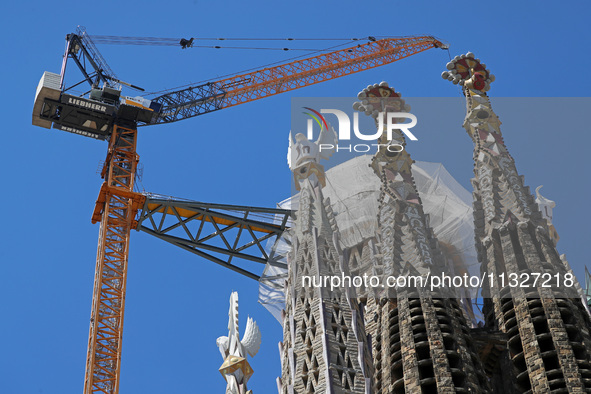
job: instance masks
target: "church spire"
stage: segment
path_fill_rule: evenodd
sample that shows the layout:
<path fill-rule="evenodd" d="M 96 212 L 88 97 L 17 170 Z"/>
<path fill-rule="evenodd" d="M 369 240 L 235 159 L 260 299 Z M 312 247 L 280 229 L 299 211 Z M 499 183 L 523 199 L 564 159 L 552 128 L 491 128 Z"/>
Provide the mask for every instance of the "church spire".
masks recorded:
<path fill-rule="evenodd" d="M 372 339 L 372 348 L 375 372 L 374 379 L 377 393 L 443 393 L 460 392 L 489 393 L 489 385 L 475 351 L 467 323 L 458 300 L 453 296 L 453 292 L 442 291 L 431 292 L 427 286 L 409 285 L 387 293 L 369 293 L 366 308 L 366 328 Z M 380 148 L 373 158 L 371 165 L 381 182 L 381 188 L 378 217 L 379 251 L 378 256 L 374 256 L 370 274 L 381 277 L 383 282 L 387 277 L 426 278 L 445 272 L 451 275 L 423 209 L 411 170 L 413 161 L 405 148 L 406 143 L 402 130 L 393 130 L 390 136 L 383 132 L 379 140 Z M 387 123 L 387 113 L 407 112 L 409 108 L 396 92 L 386 82 L 366 87 L 358 96 L 361 101 L 355 104 L 354 108 L 373 117 L 378 125 Z M 367 248 L 362 248 L 362 257 Z"/>
<path fill-rule="evenodd" d="M 492 376 L 493 385 L 509 393 L 522 392 L 540 393 L 559 392 L 585 392 L 591 390 L 591 343 L 589 317 L 576 292 L 576 279 L 567 264 L 562 262 L 550 237 L 546 220 L 542 217 L 530 191 L 517 171 L 514 159 L 509 153 L 502 137 L 499 119 L 493 111 L 487 93 L 494 78 L 484 64 L 470 52 L 450 61 L 442 77 L 462 86 L 466 98 L 467 112 L 463 125 L 474 144 L 474 212 L 476 243 L 483 277 L 490 279 L 483 291 L 486 326 L 491 329 L 497 329 L 507 335 L 507 349 L 501 361 L 514 366 Z M 535 277 L 556 279 L 557 283 L 547 286 L 548 282 L 535 281 Z"/>
<path fill-rule="evenodd" d="M 293 247 L 288 259 L 288 279 L 286 285 L 286 305 L 283 322 L 284 339 L 280 346 L 282 361 L 282 377 L 278 382 L 280 394 L 307 393 L 341 393 L 368 394 L 372 392 L 371 385 L 372 370 L 363 319 L 359 306 L 346 286 L 333 290 L 320 283 L 324 277 L 349 275 L 347 266 L 343 260 L 339 232 L 329 199 L 324 199 L 322 191 L 325 176 L 323 167 L 318 164 L 321 157 L 320 151 L 302 134 L 297 134 L 295 143 L 290 141 L 289 163 L 299 190 L 299 206 L 291 236 Z M 321 138 L 336 138 L 333 129 L 321 131 Z"/>

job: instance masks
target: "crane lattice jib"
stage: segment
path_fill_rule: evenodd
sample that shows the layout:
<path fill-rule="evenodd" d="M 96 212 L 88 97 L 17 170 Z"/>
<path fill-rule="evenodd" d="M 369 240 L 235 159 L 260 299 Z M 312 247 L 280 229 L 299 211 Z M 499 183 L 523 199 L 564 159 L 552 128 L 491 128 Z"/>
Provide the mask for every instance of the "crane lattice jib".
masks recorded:
<path fill-rule="evenodd" d="M 160 115 L 153 123 L 169 123 L 192 117 L 296 89 L 391 63 L 431 48 L 447 48 L 447 45 L 431 36 L 380 39 L 356 46 L 281 65 L 234 76 L 218 81 L 167 93 L 153 100 L 163 105 Z"/>

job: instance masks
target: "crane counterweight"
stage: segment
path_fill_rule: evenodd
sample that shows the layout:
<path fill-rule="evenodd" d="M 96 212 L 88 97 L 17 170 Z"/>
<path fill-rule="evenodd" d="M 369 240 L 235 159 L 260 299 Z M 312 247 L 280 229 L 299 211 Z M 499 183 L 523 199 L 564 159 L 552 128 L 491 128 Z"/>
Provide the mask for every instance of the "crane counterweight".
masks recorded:
<path fill-rule="evenodd" d="M 161 104 L 139 97 L 121 96 L 121 91 L 106 85 L 101 88 L 92 87 L 88 98 L 71 95 L 58 90 L 60 75 L 49 72 L 45 72 L 39 84 L 34 106 L 33 119 L 33 125 L 48 128 L 53 128 L 101 140 L 109 139 L 114 123 L 125 124 L 131 126 L 140 123 L 152 123 L 156 121 L 156 117 L 160 114 Z"/>

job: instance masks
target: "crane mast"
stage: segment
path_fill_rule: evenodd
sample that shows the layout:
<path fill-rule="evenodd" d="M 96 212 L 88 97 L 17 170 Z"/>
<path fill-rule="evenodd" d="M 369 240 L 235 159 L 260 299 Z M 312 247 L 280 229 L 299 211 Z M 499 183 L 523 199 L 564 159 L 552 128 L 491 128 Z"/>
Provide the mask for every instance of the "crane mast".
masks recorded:
<path fill-rule="evenodd" d="M 45 72 L 38 86 L 33 112 L 33 124 L 45 128 L 54 128 L 85 136 L 109 141 L 108 153 L 101 175 L 105 180 L 101 188 L 92 217 L 93 224 L 100 221 L 99 241 L 97 255 L 84 387 L 84 394 L 100 393 L 118 394 L 121 363 L 121 353 L 130 231 L 139 227 L 136 218 L 139 211 L 147 205 L 146 196 L 133 190 L 135 174 L 139 158 L 136 152 L 137 126 L 174 122 L 267 97 L 388 64 L 431 48 L 447 49 L 447 45 L 431 36 L 379 39 L 372 39 L 367 43 L 220 80 L 167 93 L 152 100 L 121 95 L 121 84 L 143 90 L 118 79 L 110 69 L 83 28 L 68 36 L 61 75 Z M 260 242 L 284 228 L 288 216 L 285 212 L 284 224 L 266 229 L 269 234 L 257 239 L 252 231 L 252 222 L 261 227 L 260 223 L 222 216 L 220 222 L 246 229 L 253 234 L 254 241 L 250 243 L 260 247 Z M 82 81 L 67 87 L 64 80 L 68 58 L 72 59 L 80 69 L 84 77 Z M 68 90 L 85 82 L 90 85 L 89 98 L 71 95 Z M 200 255 L 234 270 L 239 270 L 228 263 L 196 251 Z M 150 205 L 151 215 L 156 212 L 167 213 L 170 208 Z M 189 217 L 215 222 L 215 215 L 206 216 L 202 213 Z M 233 246 L 227 253 L 240 256 L 240 250 Z M 151 232 L 165 238 L 159 227 Z M 246 271 L 240 272 L 254 278 L 258 276 Z"/>
<path fill-rule="evenodd" d="M 97 212 L 101 216 L 95 276 L 85 377 L 84 393 L 118 393 L 120 371 L 125 295 L 130 234 L 138 208 L 142 206 L 145 199 L 141 194 L 133 192 L 134 178 L 139 157 L 136 152 L 137 132 L 135 128 L 119 127 L 115 125 L 111 136 L 108 155 L 103 168 L 102 175 L 106 180 L 102 186 L 97 205 L 103 212 Z"/>

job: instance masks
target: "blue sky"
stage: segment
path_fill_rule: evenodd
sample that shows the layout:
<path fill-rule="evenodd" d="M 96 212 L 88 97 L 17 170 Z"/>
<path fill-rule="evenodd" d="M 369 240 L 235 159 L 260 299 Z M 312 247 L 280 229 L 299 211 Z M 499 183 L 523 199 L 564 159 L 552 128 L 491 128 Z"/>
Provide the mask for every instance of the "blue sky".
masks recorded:
<path fill-rule="evenodd" d="M 2 229 L 0 305 L 0 392 L 10 394 L 82 392 L 98 228 L 89 221 L 101 182 L 96 170 L 106 154 L 106 143 L 30 125 L 35 89 L 44 70 L 59 73 L 66 35 L 82 24 L 91 34 L 166 37 L 353 37 L 433 34 L 449 42 L 452 57 L 473 50 L 497 77 L 489 94 L 494 97 L 584 97 L 589 95 L 589 3 L 583 1 L 547 2 L 522 1 L 478 3 L 375 1 L 367 3 L 348 1 L 223 1 L 209 2 L 199 0 L 168 2 L 12 2 L 3 6 L 2 25 L 4 135 L 0 150 L 2 165 Z M 226 333 L 229 292 L 238 290 L 243 326 L 248 314 L 258 321 L 263 333 L 263 347 L 251 363 L 255 371 L 249 386 L 257 393 L 275 393 L 275 377 L 281 375 L 277 343 L 282 338 L 281 327 L 257 301 L 256 283 L 142 233 L 133 233 L 131 243 L 123 350 L 121 393 L 222 392 L 226 384 L 217 370 L 222 361 L 214 340 Z M 458 88 L 439 77 L 449 59 L 446 51 L 433 49 L 391 65 L 174 124 L 140 129 L 138 151 L 144 168 L 143 185 L 147 191 L 204 201 L 270 207 L 290 195 L 290 174 L 285 162 L 292 96 L 352 96 L 368 84 L 386 80 L 406 97 L 459 97 Z M 557 201 L 555 225 L 562 238 L 558 246 L 580 274 L 587 258 L 589 210 L 588 155 L 589 137 L 585 120 L 590 99 L 580 99 L 579 121 L 566 128 L 560 114 L 539 113 L 512 125 L 502 118 L 505 141 L 528 185 L 544 184 L 544 195 Z M 287 54 L 277 51 L 185 50 L 173 47 L 99 46 L 104 57 L 120 78 L 153 91 L 208 79 L 285 59 Z M 461 126 L 465 110 L 459 106 L 455 123 L 432 131 L 433 136 L 410 152 L 416 160 L 439 161 L 469 190 L 472 167 L 472 145 Z"/>

